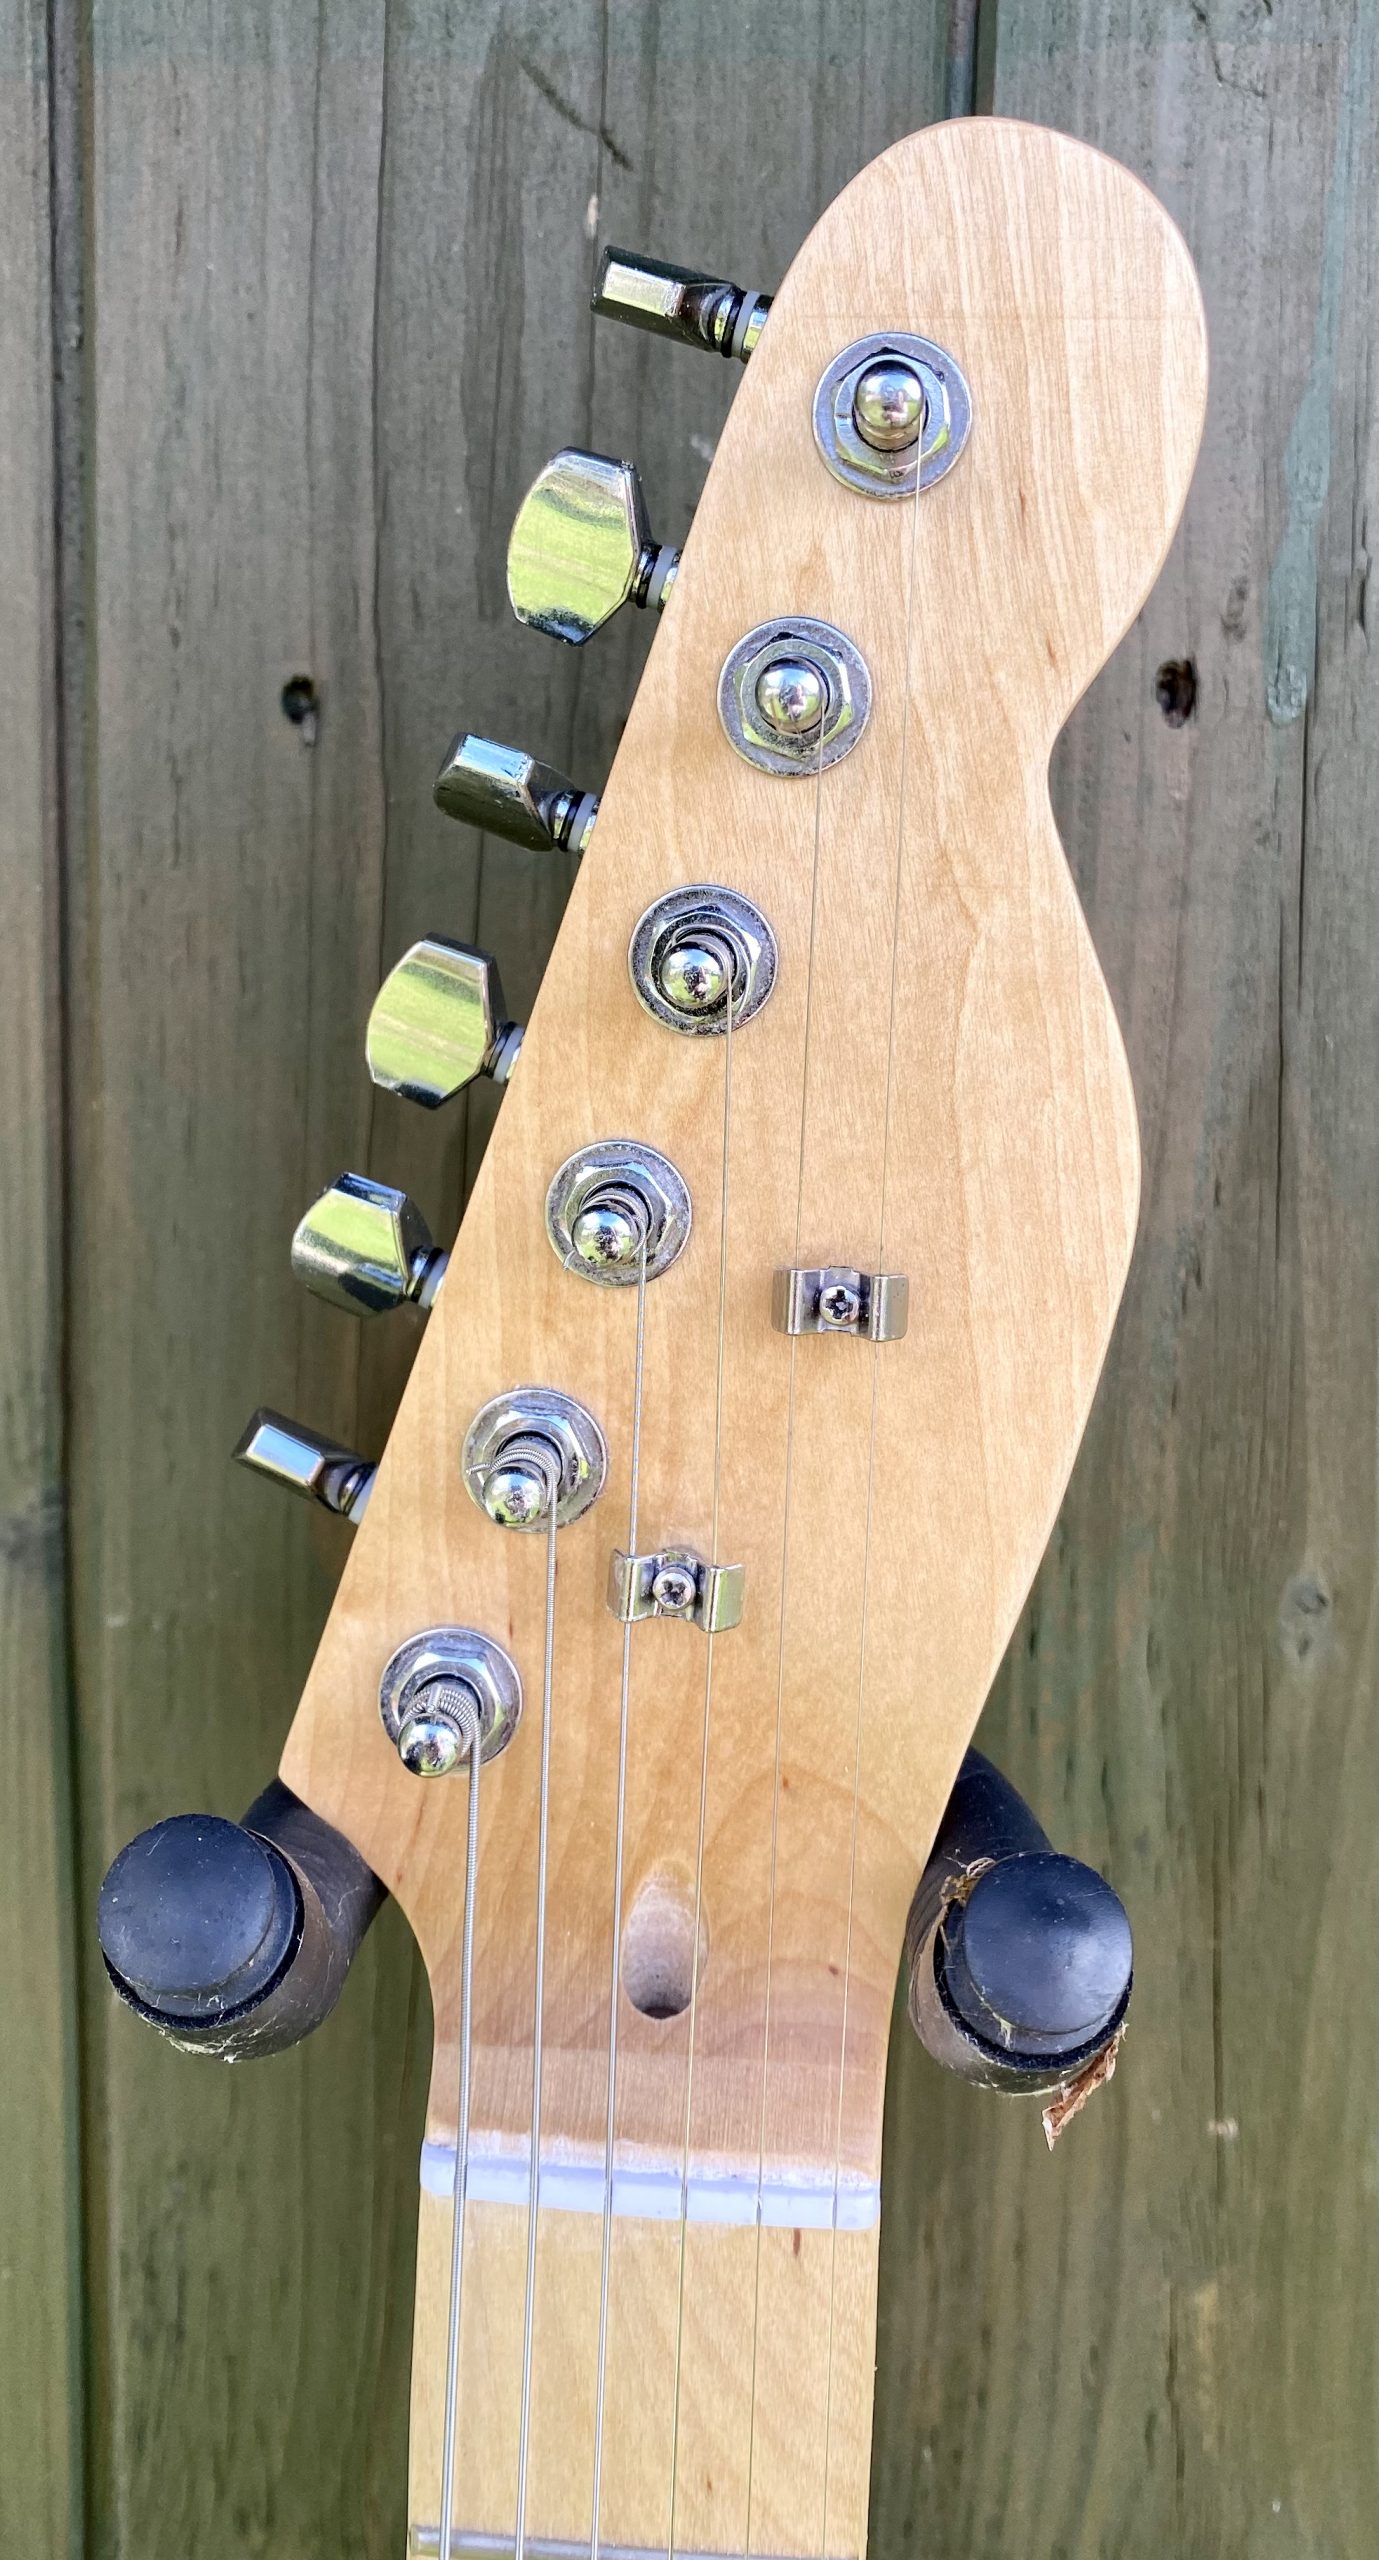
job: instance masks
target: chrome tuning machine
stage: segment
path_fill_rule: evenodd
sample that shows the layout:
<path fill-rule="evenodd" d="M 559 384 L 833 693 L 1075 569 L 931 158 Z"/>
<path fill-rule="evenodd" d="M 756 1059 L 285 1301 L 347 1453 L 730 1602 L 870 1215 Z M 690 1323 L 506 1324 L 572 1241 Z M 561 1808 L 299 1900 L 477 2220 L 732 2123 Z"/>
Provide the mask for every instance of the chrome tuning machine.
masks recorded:
<path fill-rule="evenodd" d="M 436 1245 L 417 1205 L 407 1193 L 345 1171 L 320 1195 L 298 1225 L 292 1240 L 291 1259 L 294 1275 L 318 1297 L 350 1313 L 370 1315 L 388 1311 L 408 1300 L 429 1312 L 444 1273 L 449 1256 Z"/>
<path fill-rule="evenodd" d="M 434 801 L 445 814 L 529 850 L 584 852 L 589 844 L 599 805 L 597 794 L 582 792 L 556 769 L 533 756 L 472 733 L 460 733 L 451 746 L 433 788 Z"/>
<path fill-rule="evenodd" d="M 267 1408 L 260 1408 L 252 1417 L 233 1453 L 234 1459 L 262 1477 L 356 1524 L 362 1516 L 377 1472 L 376 1465 L 330 1438 Z"/>
<path fill-rule="evenodd" d="M 511 1074 L 523 1038 L 522 1027 L 507 1020 L 497 962 L 480 951 L 436 935 L 415 943 L 385 979 L 370 1014 L 366 1039 L 366 1059 L 373 1083 L 429 1108 L 437 1108 L 482 1074 L 502 1086 Z"/>
<path fill-rule="evenodd" d="M 757 344 L 771 306 L 771 295 L 741 287 L 727 280 L 609 246 L 604 252 L 590 306 L 595 316 L 609 317 L 667 339 L 746 362 Z"/>
<path fill-rule="evenodd" d="M 585 642 L 626 602 L 658 612 L 668 595 L 678 567 L 679 551 L 653 541 L 637 470 L 631 462 L 572 448 L 560 451 L 538 475 L 519 508 L 508 544 L 507 577 L 510 604 L 518 621 L 577 646 Z"/>

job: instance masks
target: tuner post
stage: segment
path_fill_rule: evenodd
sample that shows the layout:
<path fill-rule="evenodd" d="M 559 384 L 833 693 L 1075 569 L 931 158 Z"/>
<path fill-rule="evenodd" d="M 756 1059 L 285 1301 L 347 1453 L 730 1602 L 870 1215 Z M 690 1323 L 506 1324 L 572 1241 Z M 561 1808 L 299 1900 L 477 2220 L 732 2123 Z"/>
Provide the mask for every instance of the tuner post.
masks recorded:
<path fill-rule="evenodd" d="M 591 302 L 592 312 L 667 339 L 745 363 L 757 346 L 771 306 L 771 295 L 739 286 L 729 280 L 609 246 L 603 253 Z"/>

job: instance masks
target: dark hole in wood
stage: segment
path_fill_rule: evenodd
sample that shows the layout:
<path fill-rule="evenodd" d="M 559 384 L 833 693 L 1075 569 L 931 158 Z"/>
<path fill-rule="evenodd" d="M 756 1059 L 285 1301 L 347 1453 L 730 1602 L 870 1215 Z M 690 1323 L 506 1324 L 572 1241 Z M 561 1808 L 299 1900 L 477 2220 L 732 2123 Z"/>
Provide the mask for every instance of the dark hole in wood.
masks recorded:
<path fill-rule="evenodd" d="M 1165 661 L 1158 669 L 1155 680 L 1155 695 L 1158 706 L 1167 724 L 1175 728 L 1184 726 L 1194 711 L 1197 695 L 1197 675 L 1194 663 L 1189 659 Z"/>
<path fill-rule="evenodd" d="M 280 698 L 282 713 L 291 724 L 306 731 L 308 738 L 314 733 L 319 709 L 318 695 L 312 678 L 305 674 L 295 674 L 284 684 Z"/>

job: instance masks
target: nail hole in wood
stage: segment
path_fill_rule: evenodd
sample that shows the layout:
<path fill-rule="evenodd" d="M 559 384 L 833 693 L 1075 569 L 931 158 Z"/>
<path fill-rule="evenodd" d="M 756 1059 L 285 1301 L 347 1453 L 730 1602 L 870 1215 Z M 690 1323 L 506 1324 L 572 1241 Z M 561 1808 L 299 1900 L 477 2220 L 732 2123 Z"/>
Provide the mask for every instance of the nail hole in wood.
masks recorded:
<path fill-rule="evenodd" d="M 313 679 L 307 674 L 295 674 L 282 687 L 280 703 L 284 717 L 301 731 L 303 744 L 310 746 L 315 743 L 319 718 L 319 700 Z"/>
<path fill-rule="evenodd" d="M 1193 713 L 1197 697 L 1197 673 L 1192 659 L 1167 660 L 1158 669 L 1155 680 L 1155 695 L 1158 706 L 1167 724 L 1175 728 L 1184 726 Z"/>

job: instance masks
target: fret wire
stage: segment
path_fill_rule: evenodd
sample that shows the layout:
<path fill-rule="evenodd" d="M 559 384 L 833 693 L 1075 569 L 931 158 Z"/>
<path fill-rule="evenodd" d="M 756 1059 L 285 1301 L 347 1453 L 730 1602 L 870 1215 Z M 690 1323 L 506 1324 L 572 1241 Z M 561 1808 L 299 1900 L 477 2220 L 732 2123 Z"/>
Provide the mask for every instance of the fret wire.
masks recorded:
<path fill-rule="evenodd" d="M 624 1625 L 622 1643 L 615 1839 L 614 1887 L 609 2005 L 609 2046 L 595 2420 L 594 2464 L 591 2509 L 590 2560 L 597 2560 L 600 2522 L 611 2258 L 620 1955 L 622 1911 L 632 1623 Z M 638 1552 L 640 1449 L 643 1401 L 647 1241 L 644 1231 L 640 1253 L 637 1292 L 629 1501 L 628 1553 Z"/>
<path fill-rule="evenodd" d="M 514 2560 L 525 2559 L 539 2203 L 545 1951 L 550 1790 L 550 1770 L 559 1489 L 559 1466 L 553 1454 L 544 1467 L 547 1489 L 548 1518 L 538 1840 L 532 2091 L 532 2128 L 519 2437 L 519 2454 Z"/>

